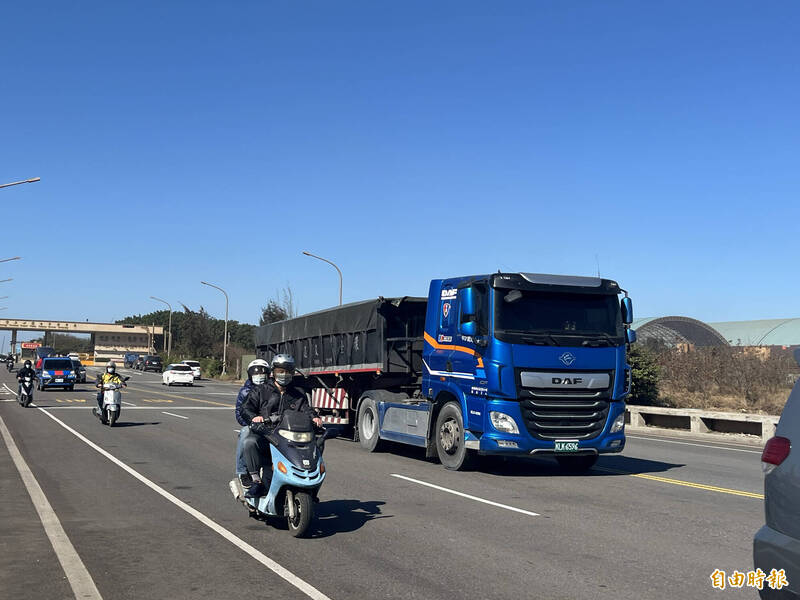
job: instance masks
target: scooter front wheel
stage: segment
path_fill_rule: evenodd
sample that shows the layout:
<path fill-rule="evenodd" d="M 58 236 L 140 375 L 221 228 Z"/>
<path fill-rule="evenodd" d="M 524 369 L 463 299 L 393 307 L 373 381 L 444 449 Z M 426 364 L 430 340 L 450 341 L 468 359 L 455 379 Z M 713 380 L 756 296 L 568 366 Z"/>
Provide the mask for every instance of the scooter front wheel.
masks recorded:
<path fill-rule="evenodd" d="M 295 492 L 293 495 L 295 517 L 292 519 L 291 514 L 287 514 L 287 522 L 289 531 L 293 537 L 302 537 L 306 535 L 313 518 L 313 501 L 310 494 L 303 492 Z"/>
<path fill-rule="evenodd" d="M 108 410 L 107 412 L 107 416 L 108 426 L 113 427 L 118 417 L 118 411 L 112 410 Z"/>

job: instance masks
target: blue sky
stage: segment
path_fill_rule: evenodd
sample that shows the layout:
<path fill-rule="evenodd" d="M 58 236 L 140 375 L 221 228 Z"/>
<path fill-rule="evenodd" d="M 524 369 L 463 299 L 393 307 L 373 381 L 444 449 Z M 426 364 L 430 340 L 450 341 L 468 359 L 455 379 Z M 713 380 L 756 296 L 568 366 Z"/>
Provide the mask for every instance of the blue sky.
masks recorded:
<path fill-rule="evenodd" d="M 6 208 L 0 257 L 23 255 L 24 261 L 0 264 L 0 297 L 7 317 L 108 320 L 160 308 L 150 294 L 223 316 L 223 295 L 198 283 L 203 278 L 229 290 L 231 318 L 254 323 L 265 301 L 289 283 L 302 313 L 336 304 L 339 280 L 331 266 L 300 255 L 304 249 L 336 261 L 344 272 L 344 302 L 385 295 L 425 295 L 429 279 L 501 270 L 593 275 L 599 270 L 632 292 L 638 316 L 686 315 L 709 321 L 798 316 L 797 244 L 800 112 L 800 5 L 794 2 L 420 2 L 16 2 L 2 5 L 0 183 L 39 175 L 42 182 L 0 190 Z"/>

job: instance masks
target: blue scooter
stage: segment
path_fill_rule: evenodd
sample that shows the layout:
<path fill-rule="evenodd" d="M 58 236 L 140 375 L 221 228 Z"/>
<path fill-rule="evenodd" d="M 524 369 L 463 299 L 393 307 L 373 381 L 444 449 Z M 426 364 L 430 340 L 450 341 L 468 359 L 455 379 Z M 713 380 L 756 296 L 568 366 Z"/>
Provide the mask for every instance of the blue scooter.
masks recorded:
<path fill-rule="evenodd" d="M 269 443 L 272 460 L 272 476 L 266 496 L 258 498 L 246 498 L 238 478 L 230 481 L 230 489 L 236 499 L 242 501 L 254 517 L 286 517 L 289 531 L 295 537 L 306 536 L 314 515 L 314 504 L 318 499 L 318 492 L 325 478 L 325 466 L 322 456 L 325 440 L 335 436 L 333 430 L 324 430 L 316 435 L 312 421 L 303 413 L 286 410 L 277 426 L 264 434 Z"/>

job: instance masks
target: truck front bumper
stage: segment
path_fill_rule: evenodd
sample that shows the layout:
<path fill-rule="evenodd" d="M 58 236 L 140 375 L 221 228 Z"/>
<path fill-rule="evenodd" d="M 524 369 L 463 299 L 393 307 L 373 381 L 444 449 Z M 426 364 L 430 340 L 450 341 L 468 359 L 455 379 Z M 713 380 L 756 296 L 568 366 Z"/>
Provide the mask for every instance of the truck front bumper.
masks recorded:
<path fill-rule="evenodd" d="M 557 454 L 555 448 L 555 440 L 542 440 L 531 436 L 524 423 L 518 402 L 499 400 L 489 400 L 486 407 L 486 422 L 483 434 L 467 434 L 467 447 L 475 449 L 481 454 L 494 455 L 523 455 L 544 456 Z M 619 415 L 624 414 L 624 402 L 611 402 L 608 416 L 603 429 L 598 435 L 590 439 L 578 439 L 578 450 L 567 453 L 572 455 L 618 453 L 623 451 L 625 444 L 624 425 L 621 430 L 611 433 L 612 425 Z M 496 430 L 492 425 L 489 415 L 490 411 L 502 412 L 513 418 L 520 433 L 509 433 Z M 566 436 L 564 440 L 572 439 Z"/>

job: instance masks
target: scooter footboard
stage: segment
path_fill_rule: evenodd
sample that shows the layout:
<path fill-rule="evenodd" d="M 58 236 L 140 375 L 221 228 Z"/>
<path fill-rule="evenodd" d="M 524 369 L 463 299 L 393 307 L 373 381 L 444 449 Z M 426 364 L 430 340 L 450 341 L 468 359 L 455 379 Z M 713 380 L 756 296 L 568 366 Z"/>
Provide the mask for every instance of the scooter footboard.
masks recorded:
<path fill-rule="evenodd" d="M 271 515 L 283 516 L 285 501 L 285 491 L 288 487 L 296 491 L 304 491 L 312 494 L 320 488 L 325 478 L 324 463 L 321 456 L 315 469 L 311 471 L 297 468 L 273 446 L 270 446 L 272 452 L 273 466 L 271 482 L 267 495 L 258 499 L 257 507 L 260 512 Z"/>

